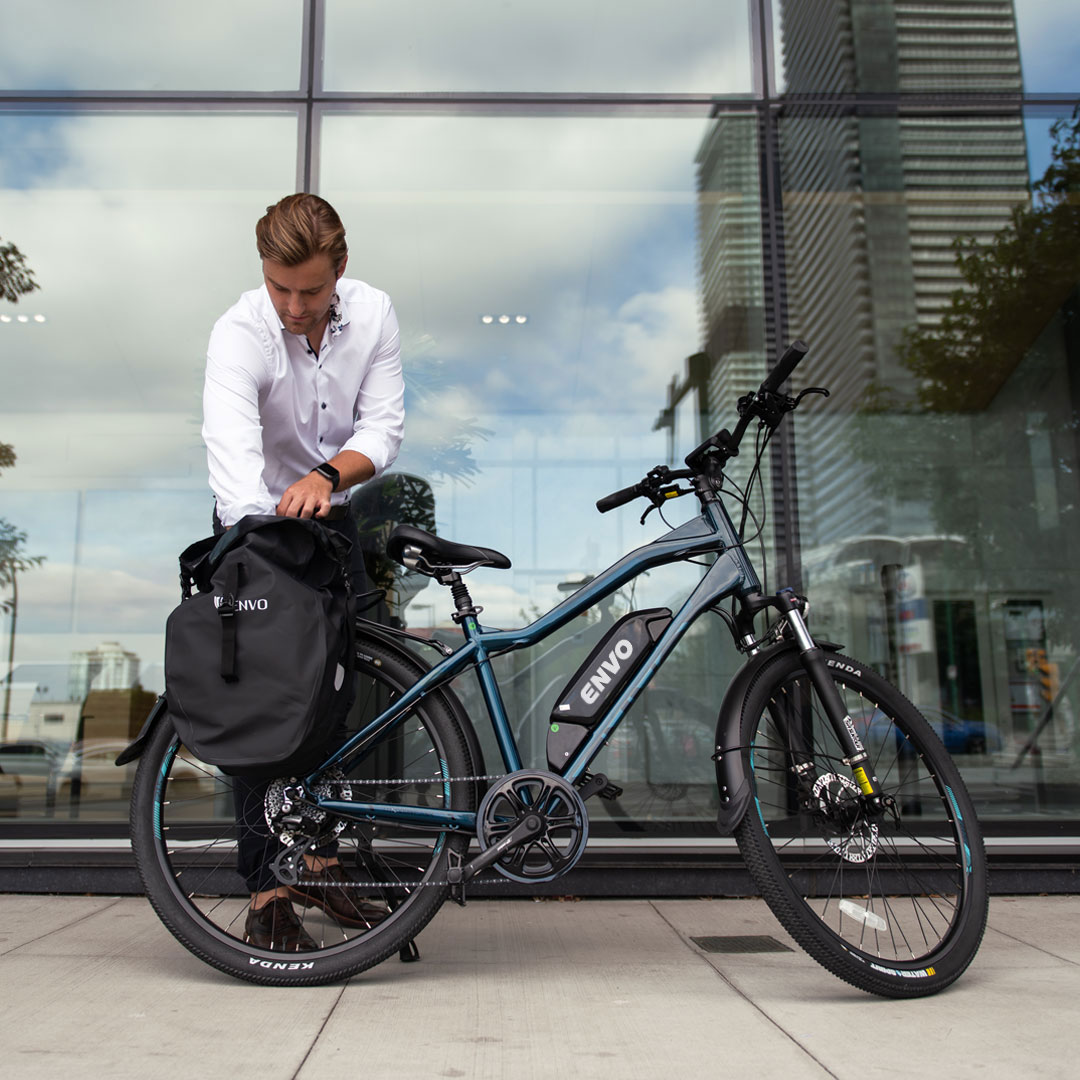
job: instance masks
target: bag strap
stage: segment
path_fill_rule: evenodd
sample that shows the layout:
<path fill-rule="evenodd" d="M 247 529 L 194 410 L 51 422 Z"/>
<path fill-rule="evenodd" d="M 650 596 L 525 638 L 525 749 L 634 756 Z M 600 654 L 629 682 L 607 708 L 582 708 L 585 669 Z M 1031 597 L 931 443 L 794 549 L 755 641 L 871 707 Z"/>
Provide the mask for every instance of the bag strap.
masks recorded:
<path fill-rule="evenodd" d="M 236 665 L 236 626 L 237 598 L 239 583 L 239 560 L 233 560 L 226 566 L 223 597 L 217 609 L 221 622 L 221 648 L 220 671 L 221 677 L 227 682 L 237 682 Z"/>

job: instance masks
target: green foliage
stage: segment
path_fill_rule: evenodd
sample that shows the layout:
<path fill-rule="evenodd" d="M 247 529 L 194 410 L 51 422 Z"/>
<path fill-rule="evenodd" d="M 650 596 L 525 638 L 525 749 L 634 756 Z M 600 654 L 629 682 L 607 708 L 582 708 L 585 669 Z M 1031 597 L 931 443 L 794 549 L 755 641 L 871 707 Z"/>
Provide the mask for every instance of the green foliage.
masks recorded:
<path fill-rule="evenodd" d="M 1034 186 L 1034 205 L 1014 208 L 1010 222 L 989 245 L 978 245 L 973 239 L 960 237 L 952 244 L 965 286 L 954 293 L 940 325 L 935 329 L 917 328 L 906 331 L 900 350 L 900 361 L 920 379 L 919 402 L 924 409 L 940 412 L 967 412 L 984 410 L 1058 311 L 1070 322 L 1078 316 L 1080 272 L 1080 109 L 1069 119 L 1053 124 L 1052 165 Z M 880 407 L 880 401 L 870 400 L 870 408 Z"/>
<path fill-rule="evenodd" d="M 45 560 L 45 556 L 29 556 L 25 554 L 26 534 L 18 530 L 8 521 L 0 518 L 0 587 L 6 587 L 13 583 L 15 576 L 41 565 Z M 9 612 L 13 609 L 13 599 L 0 600 L 0 611 Z"/>
<path fill-rule="evenodd" d="M 40 288 L 34 279 L 33 271 L 26 265 L 25 257 L 14 244 L 0 241 L 0 296 L 12 303 L 18 302 L 19 297 Z"/>

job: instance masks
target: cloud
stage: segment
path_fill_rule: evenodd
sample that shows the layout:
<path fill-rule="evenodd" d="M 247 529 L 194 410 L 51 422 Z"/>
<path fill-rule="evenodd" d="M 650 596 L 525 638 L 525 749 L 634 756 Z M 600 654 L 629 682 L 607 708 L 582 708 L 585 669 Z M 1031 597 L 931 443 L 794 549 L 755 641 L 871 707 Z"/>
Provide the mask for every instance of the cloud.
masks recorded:
<path fill-rule="evenodd" d="M 286 90 L 299 88 L 302 6 L 293 0 L 259 0 L 257 18 L 247 4 L 223 4 L 215 0 L 185 0 L 184 5 L 149 4 L 142 0 L 110 0 L 105 14 L 101 5 L 78 0 L 43 0 L 38 3 L 6 5 L 4 35 L 0 39 L 0 88 L 30 90 Z"/>
<path fill-rule="evenodd" d="M 664 5 L 613 0 L 504 0 L 496 6 L 481 0 L 463 0 L 449 6 L 440 0 L 412 0 L 384 5 L 333 4 L 327 11 L 326 86 L 330 90 L 395 91 L 611 92 L 746 93 L 750 89 L 747 5 L 743 0 L 680 0 Z"/>
<path fill-rule="evenodd" d="M 179 601 L 178 589 L 174 581 L 148 580 L 121 569 L 109 569 L 48 562 L 20 577 L 19 633 L 64 633 L 71 632 L 115 635 L 163 632 L 165 617 Z"/>

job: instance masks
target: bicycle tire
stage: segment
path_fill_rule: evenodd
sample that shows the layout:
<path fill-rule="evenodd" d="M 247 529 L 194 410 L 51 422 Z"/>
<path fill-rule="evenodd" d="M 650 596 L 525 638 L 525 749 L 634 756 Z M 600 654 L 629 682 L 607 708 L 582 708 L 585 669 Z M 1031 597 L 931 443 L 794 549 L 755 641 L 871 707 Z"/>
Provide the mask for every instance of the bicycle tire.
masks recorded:
<path fill-rule="evenodd" d="M 464 855 L 470 837 L 458 834 L 349 823 L 337 838 L 339 860 L 354 867 L 353 880 L 379 880 L 369 896 L 392 907 L 389 917 L 369 928 L 345 927 L 313 907 L 293 906 L 318 948 L 290 953 L 256 948 L 244 941 L 244 922 L 250 894 L 235 867 L 237 831 L 231 778 L 193 758 L 182 746 L 167 715 L 159 724 L 141 757 L 131 798 L 131 840 L 146 895 L 165 926 L 188 949 L 205 962 L 237 978 L 268 985 L 315 985 L 338 981 L 373 966 L 402 949 L 418 935 L 450 893 L 448 885 L 412 882 L 444 882 L 451 852 Z M 476 810 L 476 784 L 448 779 L 473 775 L 473 765 L 460 725 L 438 693 L 428 696 L 388 733 L 375 741 L 370 755 L 343 775 L 354 783 L 353 800 L 410 802 L 461 810 Z M 357 641 L 358 694 L 351 716 L 364 724 L 424 672 L 412 658 L 382 642 L 362 638 Z M 392 789 L 364 783 L 376 779 L 408 780 Z"/>
<path fill-rule="evenodd" d="M 894 999 L 935 994 L 956 980 L 974 959 L 985 928 L 989 894 L 986 856 L 974 808 L 956 767 L 926 720 L 900 692 L 858 660 L 829 653 L 830 671 L 886 795 L 895 800 L 893 813 L 868 814 L 836 737 L 796 653 L 787 653 L 766 664 L 748 688 L 741 710 L 740 748 L 754 797 L 734 834 L 748 869 L 775 916 L 807 953 L 835 975 L 863 990 Z M 815 769 L 811 780 L 797 783 L 787 725 L 798 723 L 812 748 Z"/>

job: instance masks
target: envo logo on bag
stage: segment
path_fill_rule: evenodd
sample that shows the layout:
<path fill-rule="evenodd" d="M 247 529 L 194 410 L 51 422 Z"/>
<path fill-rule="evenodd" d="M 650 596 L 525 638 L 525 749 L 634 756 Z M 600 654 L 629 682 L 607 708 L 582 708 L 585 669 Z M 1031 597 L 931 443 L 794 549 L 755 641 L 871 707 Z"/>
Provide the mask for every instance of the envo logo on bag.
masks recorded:
<path fill-rule="evenodd" d="M 263 597 L 257 600 L 249 600 L 239 599 L 235 601 L 235 610 L 238 612 L 256 610 L 264 611 L 269 609 L 269 601 Z M 219 608 L 224 601 L 225 597 L 214 595 L 214 604 L 215 608 Z"/>

